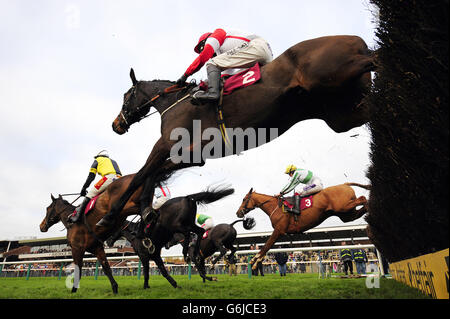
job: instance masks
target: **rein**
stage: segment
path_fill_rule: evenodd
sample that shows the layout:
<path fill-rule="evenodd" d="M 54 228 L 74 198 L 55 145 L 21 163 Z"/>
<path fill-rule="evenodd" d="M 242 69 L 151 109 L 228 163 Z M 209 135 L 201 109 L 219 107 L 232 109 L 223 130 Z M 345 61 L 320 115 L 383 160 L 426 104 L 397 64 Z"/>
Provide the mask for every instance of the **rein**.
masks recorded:
<path fill-rule="evenodd" d="M 141 105 L 136 108 L 136 112 L 140 114 L 140 110 L 147 106 L 149 104 L 151 104 L 159 98 L 162 97 L 167 94 L 178 92 L 184 89 L 184 87 L 180 87 L 176 84 L 171 86 L 164 89 L 163 91 L 152 97 L 142 90 L 136 85 L 135 89 L 144 95 L 147 99 L 148 100 Z M 121 109 L 120 115 L 128 127 L 129 126 L 130 126 L 125 115 Z M 140 117 L 136 122 L 137 122 L 158 112 L 159 111 L 155 111 L 153 112 Z M 167 111 L 182 100 L 184 100 L 188 95 L 183 98 L 183 99 L 179 100 L 164 111 L 161 114 L 161 116 Z"/>

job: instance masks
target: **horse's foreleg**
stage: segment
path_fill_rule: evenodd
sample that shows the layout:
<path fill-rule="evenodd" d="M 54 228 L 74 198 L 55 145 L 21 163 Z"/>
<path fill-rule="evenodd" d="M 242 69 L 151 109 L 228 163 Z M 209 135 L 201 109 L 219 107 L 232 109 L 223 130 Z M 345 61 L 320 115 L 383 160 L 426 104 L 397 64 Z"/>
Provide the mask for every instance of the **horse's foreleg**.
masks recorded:
<path fill-rule="evenodd" d="M 194 258 L 194 263 L 204 283 L 206 280 L 211 281 L 213 280 L 213 277 L 207 276 L 206 274 L 205 259 L 200 257 L 195 259 Z"/>
<path fill-rule="evenodd" d="M 72 253 L 74 264 L 75 264 L 73 276 L 73 280 L 72 293 L 75 293 L 79 287 L 81 276 L 82 267 L 83 263 L 83 259 L 85 251 L 83 250 L 76 250 L 72 248 Z"/>
<path fill-rule="evenodd" d="M 183 234 L 184 235 L 184 239 L 182 243 L 183 250 L 182 251 L 184 258 L 186 263 L 188 263 L 192 260 L 191 259 L 188 254 L 188 250 L 190 241 L 190 232 L 188 231 Z"/>
<path fill-rule="evenodd" d="M 199 257 L 200 247 L 201 240 L 205 232 L 206 231 L 202 228 L 196 225 L 194 225 L 194 227 L 190 230 L 193 232 L 197 235 L 197 240 L 195 243 L 194 247 L 193 258 L 194 260 Z"/>
<path fill-rule="evenodd" d="M 128 187 L 125 191 L 116 202 L 112 205 L 110 213 L 112 215 L 116 214 L 122 210 L 126 203 L 132 195 L 139 187 L 143 185 L 149 176 L 161 165 L 162 165 L 169 155 L 169 152 L 166 148 L 164 140 L 161 137 L 155 144 L 145 164 L 136 174 L 133 178 Z"/>
<path fill-rule="evenodd" d="M 169 275 L 166 269 L 162 259 L 160 255 L 160 251 L 157 253 L 153 254 L 152 258 L 155 262 L 161 273 L 169 282 L 174 288 L 177 288 L 177 284 L 175 280 Z"/>
<path fill-rule="evenodd" d="M 103 247 L 99 247 L 97 250 L 95 255 L 96 255 L 98 259 L 102 266 L 102 268 L 105 274 L 108 278 L 111 284 L 112 289 L 114 294 L 118 294 L 118 285 L 114 278 L 112 274 L 112 271 L 106 257 L 105 251 L 104 251 Z"/>
<path fill-rule="evenodd" d="M 257 264 L 262 261 L 264 257 L 268 250 L 272 247 L 275 242 L 282 234 L 278 229 L 274 229 L 273 233 L 271 235 L 261 250 L 254 256 L 250 262 L 253 265 L 252 268 L 254 271 L 257 267 Z"/>

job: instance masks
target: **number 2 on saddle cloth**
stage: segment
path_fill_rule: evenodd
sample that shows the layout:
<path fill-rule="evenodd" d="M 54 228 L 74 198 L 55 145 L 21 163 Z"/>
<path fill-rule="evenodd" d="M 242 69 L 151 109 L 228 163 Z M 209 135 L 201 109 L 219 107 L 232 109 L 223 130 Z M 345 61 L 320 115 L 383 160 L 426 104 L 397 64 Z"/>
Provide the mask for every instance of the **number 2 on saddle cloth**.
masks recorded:
<path fill-rule="evenodd" d="M 260 68 L 257 62 L 255 65 L 248 69 L 242 71 L 236 74 L 229 76 L 225 76 L 221 77 L 225 80 L 223 91 L 223 95 L 227 95 L 231 94 L 234 90 L 251 85 L 257 82 L 261 77 L 260 72 Z M 199 85 L 200 89 L 206 91 L 208 87 L 207 83 L 201 81 Z"/>

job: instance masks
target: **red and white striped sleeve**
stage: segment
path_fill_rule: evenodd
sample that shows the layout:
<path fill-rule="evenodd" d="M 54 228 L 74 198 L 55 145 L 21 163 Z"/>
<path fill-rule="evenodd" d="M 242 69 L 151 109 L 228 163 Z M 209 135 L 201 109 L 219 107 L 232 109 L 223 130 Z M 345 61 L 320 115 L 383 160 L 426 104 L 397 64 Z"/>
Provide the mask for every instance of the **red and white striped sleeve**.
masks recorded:
<path fill-rule="evenodd" d="M 213 57 L 214 53 L 218 50 L 225 40 L 226 36 L 226 32 L 222 29 L 218 28 L 209 37 L 206 42 L 203 50 L 190 66 L 188 68 L 184 74 L 187 77 L 197 72 L 209 59 Z"/>

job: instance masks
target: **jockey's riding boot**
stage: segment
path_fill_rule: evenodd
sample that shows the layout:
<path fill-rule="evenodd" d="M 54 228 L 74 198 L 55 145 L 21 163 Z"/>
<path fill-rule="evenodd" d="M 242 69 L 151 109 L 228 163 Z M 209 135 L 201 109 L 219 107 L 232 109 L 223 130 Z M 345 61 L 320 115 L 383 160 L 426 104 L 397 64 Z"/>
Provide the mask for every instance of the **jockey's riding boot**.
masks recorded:
<path fill-rule="evenodd" d="M 89 197 L 85 197 L 83 201 L 75 210 L 73 214 L 69 217 L 68 221 L 71 223 L 76 223 L 79 219 L 81 215 L 81 213 L 85 210 L 86 206 L 90 200 L 90 198 Z"/>
<path fill-rule="evenodd" d="M 111 211 L 104 216 L 103 217 L 100 221 L 96 223 L 96 226 L 110 227 L 111 226 L 114 224 L 116 216 L 120 211 L 113 213 L 112 214 Z"/>
<path fill-rule="evenodd" d="M 220 94 L 221 70 L 216 66 L 211 64 L 207 66 L 208 84 L 208 89 L 206 92 L 202 91 L 198 91 L 194 93 L 193 98 L 201 102 L 216 102 L 220 99 Z"/>
<path fill-rule="evenodd" d="M 300 195 L 294 195 L 294 206 L 292 210 L 292 212 L 296 214 L 300 214 Z"/>

